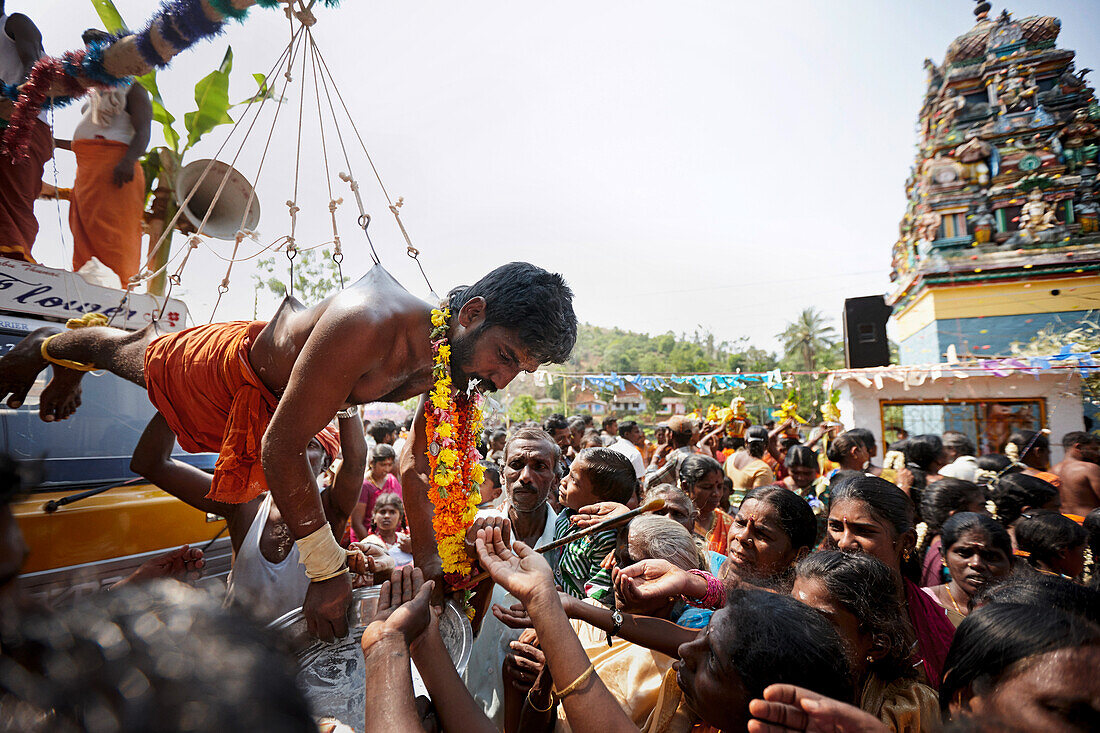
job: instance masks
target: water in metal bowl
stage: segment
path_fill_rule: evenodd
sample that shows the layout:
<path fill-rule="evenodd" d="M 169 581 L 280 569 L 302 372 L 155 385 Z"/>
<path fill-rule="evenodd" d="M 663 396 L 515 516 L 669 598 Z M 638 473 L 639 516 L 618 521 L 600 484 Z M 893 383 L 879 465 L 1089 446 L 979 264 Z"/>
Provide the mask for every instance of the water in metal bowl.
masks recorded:
<path fill-rule="evenodd" d="M 309 700 L 315 718 L 331 716 L 352 727 L 358 732 L 363 730 L 366 710 L 366 678 L 360 643 L 363 631 L 376 611 L 379 587 L 353 589 L 348 636 L 328 644 L 310 636 L 301 608 L 290 612 L 270 624 L 271 628 L 287 634 L 299 660 L 298 684 Z M 440 621 L 440 631 L 451 658 L 460 674 L 464 671 L 471 653 L 473 638 L 471 625 L 462 610 L 452 601 L 448 601 Z M 415 694 L 425 694 L 414 665 L 413 672 Z"/>

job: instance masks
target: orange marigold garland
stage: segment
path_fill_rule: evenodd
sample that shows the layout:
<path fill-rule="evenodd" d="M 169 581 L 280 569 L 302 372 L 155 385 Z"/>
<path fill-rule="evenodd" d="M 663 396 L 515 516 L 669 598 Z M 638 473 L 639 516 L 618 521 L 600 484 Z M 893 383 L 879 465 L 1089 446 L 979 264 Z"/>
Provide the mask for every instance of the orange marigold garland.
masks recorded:
<path fill-rule="evenodd" d="M 432 311 L 433 388 L 430 393 L 426 413 L 427 456 L 430 468 L 429 497 L 434 507 L 433 526 L 445 580 L 453 587 L 471 575 L 472 565 L 465 552 L 465 536 L 475 517 L 481 499 L 478 489 L 485 476 L 475 439 L 482 427 L 481 395 L 475 392 L 455 394 L 451 376 L 450 361 L 451 349 L 447 339 L 450 310 L 444 307 Z"/>

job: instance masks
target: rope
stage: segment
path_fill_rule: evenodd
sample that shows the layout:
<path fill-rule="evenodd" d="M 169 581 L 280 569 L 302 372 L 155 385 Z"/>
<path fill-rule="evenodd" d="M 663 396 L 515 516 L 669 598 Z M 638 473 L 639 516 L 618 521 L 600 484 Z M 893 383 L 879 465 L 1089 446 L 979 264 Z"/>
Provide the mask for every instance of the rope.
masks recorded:
<path fill-rule="evenodd" d="M 166 271 L 175 257 L 170 258 L 167 262 L 155 271 L 149 272 L 147 268 L 165 242 L 169 241 L 184 210 L 197 190 L 198 184 L 205 178 L 233 135 L 245 120 L 249 111 L 256 102 L 256 97 L 248 101 L 244 112 L 235 123 L 223 142 L 209 162 L 195 185 L 177 209 L 176 213 L 165 227 L 155 246 L 151 248 L 146 259 L 146 268 L 130 279 L 130 287 L 149 281 Z M 255 109 L 255 113 L 251 122 L 244 134 L 239 148 L 234 158 L 234 163 L 240 154 L 244 144 L 258 120 L 264 106 L 269 99 L 269 95 L 263 95 Z M 282 53 L 265 77 L 264 86 L 269 87 L 269 81 L 282 65 L 283 61 L 292 50 L 294 38 L 293 36 L 291 43 Z M 211 203 L 211 210 L 229 176 L 228 168 L 217 193 Z"/>
<path fill-rule="evenodd" d="M 416 263 L 424 280 L 433 296 L 438 298 L 419 259 L 419 250 L 414 246 L 401 218 L 399 209 L 404 203 L 400 197 L 396 203 L 391 198 L 381 179 L 380 175 L 350 112 L 320 50 L 316 49 L 318 59 L 320 60 L 324 77 L 326 74 L 356 136 L 387 202 L 389 210 L 393 214 L 407 246 L 407 253 Z M 328 84 L 324 87 L 328 96 Z"/>
<path fill-rule="evenodd" d="M 286 244 L 286 251 L 290 266 L 289 294 L 293 297 L 293 262 L 296 251 L 295 235 L 296 231 L 297 214 L 300 209 L 297 204 L 299 189 L 301 154 L 301 148 L 304 106 L 307 53 L 302 53 L 301 87 L 300 96 L 297 135 L 294 177 L 293 198 L 286 202 L 291 219 L 289 235 Z M 303 40 L 310 36 L 309 26 L 303 22 L 302 27 L 304 29 Z M 288 80 L 291 68 L 288 66 Z M 308 9 L 303 8 L 303 13 Z"/>
<path fill-rule="evenodd" d="M 321 106 L 316 56 L 316 42 L 310 32 L 309 39 L 311 52 L 315 94 L 319 125 L 323 160 L 325 172 L 325 179 L 329 200 L 328 204 L 333 232 L 334 251 L 331 258 L 337 264 L 341 290 L 345 287 L 342 269 L 343 256 L 336 215 L 337 206 L 343 202 L 343 198 L 337 199 L 333 195 L 327 150 L 327 145 L 324 121 Z"/>

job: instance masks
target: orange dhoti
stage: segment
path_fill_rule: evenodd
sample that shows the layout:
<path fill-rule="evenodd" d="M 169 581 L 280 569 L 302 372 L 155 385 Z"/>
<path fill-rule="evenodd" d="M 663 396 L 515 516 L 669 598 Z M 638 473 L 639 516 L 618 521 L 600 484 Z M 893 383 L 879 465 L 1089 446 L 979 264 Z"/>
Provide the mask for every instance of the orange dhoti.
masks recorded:
<path fill-rule="evenodd" d="M 252 499 L 267 489 L 260 459 L 262 438 L 277 405 L 277 397 L 263 384 L 250 365 L 249 352 L 252 344 L 267 323 L 238 321 L 200 326 L 157 338 L 145 349 L 144 372 L 149 398 L 176 435 L 181 447 L 188 452 L 219 452 L 208 499 L 228 503 L 242 503 Z"/>
<path fill-rule="evenodd" d="M 27 157 L 17 160 L 4 153 L 0 153 L 0 256 L 35 263 L 30 253 L 40 227 L 34 212 L 34 203 L 41 191 L 44 165 L 53 155 L 53 138 L 51 129 L 40 120 L 34 120 Z"/>
<path fill-rule="evenodd" d="M 142 226 L 145 198 L 144 174 L 139 164 L 135 163 L 133 179 L 119 188 L 113 181 L 114 170 L 129 148 L 126 143 L 103 139 L 80 139 L 72 141 L 72 150 L 76 156 L 77 168 L 69 212 L 69 222 L 74 241 L 73 270 L 79 270 L 93 255 L 118 275 L 124 288 L 131 277 L 137 273 L 140 265 Z"/>

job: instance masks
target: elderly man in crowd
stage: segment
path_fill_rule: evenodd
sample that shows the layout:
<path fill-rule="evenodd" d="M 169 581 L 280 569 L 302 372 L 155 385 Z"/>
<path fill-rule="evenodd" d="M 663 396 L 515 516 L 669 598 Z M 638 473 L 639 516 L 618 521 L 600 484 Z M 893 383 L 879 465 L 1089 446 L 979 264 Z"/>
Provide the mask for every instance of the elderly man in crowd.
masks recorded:
<path fill-rule="evenodd" d="M 468 536 L 474 538 L 479 528 L 509 520 L 514 538 L 536 549 L 552 541 L 557 515 L 546 500 L 551 490 L 560 481 L 561 450 L 549 434 L 539 428 L 525 427 L 517 430 L 505 445 L 503 479 L 505 503 L 499 510 L 482 510 Z M 477 588 L 474 603 L 482 619 L 480 629 L 474 643 L 464 680 L 471 693 L 490 718 L 500 726 L 504 720 L 502 666 L 509 655 L 511 642 L 519 638 L 520 632 L 507 628 L 489 610 L 491 604 L 499 604 L 507 608 L 518 601 L 488 580 Z M 554 566 L 560 553 L 554 552 L 543 556 Z"/>

